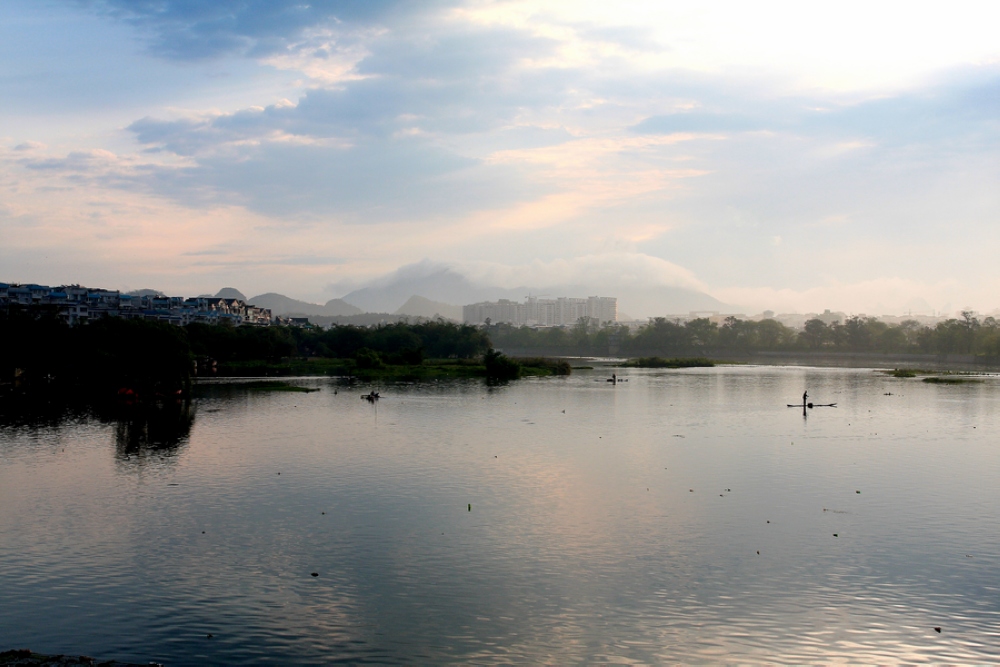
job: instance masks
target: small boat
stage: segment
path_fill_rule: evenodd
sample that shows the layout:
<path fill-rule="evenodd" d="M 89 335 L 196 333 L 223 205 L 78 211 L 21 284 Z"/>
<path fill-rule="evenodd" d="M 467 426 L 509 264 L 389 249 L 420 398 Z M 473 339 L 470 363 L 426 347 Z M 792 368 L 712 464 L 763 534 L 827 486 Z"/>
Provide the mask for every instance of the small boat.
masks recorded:
<path fill-rule="evenodd" d="M 372 391 L 367 394 L 363 394 L 359 397 L 363 400 L 368 400 L 369 402 L 373 402 L 377 401 L 380 397 L 379 392 Z"/>
<path fill-rule="evenodd" d="M 802 404 L 787 404 L 787 407 L 792 408 L 802 408 L 827 407 L 837 407 L 837 403 L 825 404 L 820 404 L 808 403 L 804 405 Z"/>

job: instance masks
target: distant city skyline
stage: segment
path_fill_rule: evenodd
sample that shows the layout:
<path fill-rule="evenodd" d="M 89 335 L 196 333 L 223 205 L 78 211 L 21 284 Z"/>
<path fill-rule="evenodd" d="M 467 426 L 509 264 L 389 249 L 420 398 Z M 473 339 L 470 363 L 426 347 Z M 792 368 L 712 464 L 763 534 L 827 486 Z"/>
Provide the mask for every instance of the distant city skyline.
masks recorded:
<path fill-rule="evenodd" d="M 637 317 L 658 314 L 657 304 L 726 305 L 740 312 L 954 313 L 967 307 L 988 314 L 1000 306 L 1000 89 L 1000 5 L 967 1 L 932 6 L 909 3 L 684 3 L 442 0 L 429 3 L 271 0 L 143 3 L 132 0 L 7 0 L 0 16 L 0 282 L 101 285 L 110 289 L 156 288 L 172 294 L 201 294 L 232 285 L 250 294 L 274 292 L 318 303 L 444 266 L 476 285 L 503 288 L 571 286 L 618 296 L 622 312 Z"/>

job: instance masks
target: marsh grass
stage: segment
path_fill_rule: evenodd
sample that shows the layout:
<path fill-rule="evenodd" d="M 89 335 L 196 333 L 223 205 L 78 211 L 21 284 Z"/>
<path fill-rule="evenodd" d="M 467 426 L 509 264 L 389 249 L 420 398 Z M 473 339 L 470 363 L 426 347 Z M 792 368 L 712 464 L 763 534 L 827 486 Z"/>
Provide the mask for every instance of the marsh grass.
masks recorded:
<path fill-rule="evenodd" d="M 922 381 L 927 383 L 940 384 L 954 384 L 977 383 L 983 382 L 984 380 L 964 377 L 948 376 L 934 376 L 932 377 L 925 377 Z"/>
<path fill-rule="evenodd" d="M 621 365 L 625 367 L 646 368 L 671 368 L 669 369 L 704 367 L 714 367 L 717 363 L 710 359 L 702 357 L 686 358 L 667 358 L 652 356 L 654 357 L 642 357 L 629 360 Z"/>

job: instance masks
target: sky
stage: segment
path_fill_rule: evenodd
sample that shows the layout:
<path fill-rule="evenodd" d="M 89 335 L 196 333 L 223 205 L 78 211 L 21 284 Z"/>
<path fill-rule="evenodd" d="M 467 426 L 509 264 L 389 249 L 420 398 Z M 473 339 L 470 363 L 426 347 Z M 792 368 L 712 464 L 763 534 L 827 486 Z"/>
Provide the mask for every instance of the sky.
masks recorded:
<path fill-rule="evenodd" d="M 744 311 L 947 314 L 967 307 L 987 313 L 1000 307 L 1000 44 L 1000 2 L 698 2 L 251 0 L 4 0 L 0 16 L 0 281 L 71 284 L 193 295 L 233 285 L 248 295 L 272 291 L 316 302 L 334 298 L 407 265 L 451 267 L 472 278 L 508 286 L 578 283 L 581 277 L 603 276 L 609 293 L 632 281 L 700 290 Z"/>

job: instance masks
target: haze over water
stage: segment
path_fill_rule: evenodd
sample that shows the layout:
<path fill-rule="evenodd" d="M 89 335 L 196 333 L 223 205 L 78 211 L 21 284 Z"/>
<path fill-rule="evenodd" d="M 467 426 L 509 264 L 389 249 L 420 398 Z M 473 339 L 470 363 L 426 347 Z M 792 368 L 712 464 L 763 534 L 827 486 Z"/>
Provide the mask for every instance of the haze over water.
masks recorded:
<path fill-rule="evenodd" d="M 347 388 L 319 378 L 300 381 L 323 389 L 313 394 L 254 392 L 228 386 L 202 386 L 189 417 L 145 426 L 69 416 L 56 423 L 5 424 L 0 431 L 0 646 L 171 665 L 382 663 L 975 663 L 1000 662 L 999 377 L 953 387 L 887 377 L 865 369 L 721 367 L 679 371 L 629 370 L 626 384 L 610 385 L 603 371 L 577 371 L 571 377 L 523 380 L 492 389 L 473 381 L 384 386 L 377 406 L 357 399 L 368 387 Z M 812 401 L 839 404 L 837 408 L 789 409 L 807 387 Z"/>

